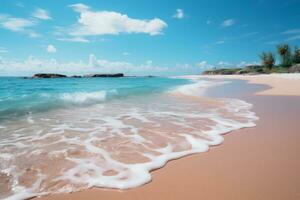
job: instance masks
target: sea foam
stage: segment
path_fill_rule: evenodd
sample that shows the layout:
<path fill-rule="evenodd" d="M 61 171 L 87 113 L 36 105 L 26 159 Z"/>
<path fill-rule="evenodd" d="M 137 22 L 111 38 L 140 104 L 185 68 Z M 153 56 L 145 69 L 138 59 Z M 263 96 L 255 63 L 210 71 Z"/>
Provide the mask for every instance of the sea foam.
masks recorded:
<path fill-rule="evenodd" d="M 43 113 L 32 114 L 29 118 L 21 118 L 17 121 L 7 122 L 3 125 L 6 129 L 1 129 L 0 152 L 0 199 L 23 199 L 48 194 L 74 192 L 93 187 L 124 189 L 136 187 L 151 181 L 151 171 L 165 165 L 168 161 L 188 155 L 207 151 L 210 146 L 221 144 L 223 140 L 222 134 L 245 127 L 254 127 L 257 116 L 251 111 L 252 105 L 244 101 L 236 99 L 222 99 L 202 98 L 201 93 L 216 83 L 206 81 L 197 81 L 190 85 L 175 88 L 172 92 L 153 95 L 133 97 L 90 106 L 67 109 L 55 110 Z M 81 102 L 102 100 L 106 96 L 102 93 L 86 94 L 77 93 L 70 95 L 63 95 L 63 100 Z M 195 96 L 198 98 L 189 98 L 185 95 Z"/>
<path fill-rule="evenodd" d="M 97 92 L 80 92 L 68 93 L 64 93 L 59 95 L 60 99 L 61 99 L 68 102 L 81 104 L 86 103 L 101 102 L 105 101 L 106 97 L 106 91 L 101 91 Z"/>

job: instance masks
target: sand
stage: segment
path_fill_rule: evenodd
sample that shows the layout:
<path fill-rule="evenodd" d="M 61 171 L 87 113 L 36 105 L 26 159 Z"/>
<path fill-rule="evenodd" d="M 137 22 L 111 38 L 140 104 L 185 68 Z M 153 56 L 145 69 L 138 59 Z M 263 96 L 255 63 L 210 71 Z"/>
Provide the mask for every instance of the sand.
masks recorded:
<path fill-rule="evenodd" d="M 255 93 L 255 95 L 273 95 L 296 96 L 300 96 L 300 74 L 270 74 L 266 75 L 223 75 L 205 76 L 200 76 L 212 79 L 235 79 L 246 80 L 253 84 L 262 84 L 271 86 L 271 88 L 260 92 Z"/>
<path fill-rule="evenodd" d="M 169 162 L 166 166 L 161 169 L 152 172 L 153 178 L 152 182 L 143 186 L 129 190 L 120 191 L 97 188 L 70 194 L 53 195 L 41 198 L 44 200 L 74 199 L 73 200 L 85 199 L 94 200 L 102 199 L 109 200 L 120 199 L 124 200 L 157 199 L 162 200 L 197 199 L 213 200 L 217 199 L 228 200 L 242 199 L 245 200 L 280 200 L 284 199 L 291 200 L 296 200 L 300 199 L 300 175 L 299 171 L 300 167 L 300 95 L 300 90 L 297 90 L 300 84 L 300 79 L 294 78 L 278 77 L 273 75 L 269 77 L 254 76 L 241 78 L 253 83 L 268 84 L 272 88 L 258 92 L 254 95 L 250 94 L 243 95 L 241 98 L 255 105 L 254 110 L 260 118 L 255 128 L 249 128 L 235 131 L 225 135 L 225 142 L 221 145 L 216 147 L 212 147 L 209 152 L 193 155 Z M 227 77 L 241 79 L 240 77 Z"/>

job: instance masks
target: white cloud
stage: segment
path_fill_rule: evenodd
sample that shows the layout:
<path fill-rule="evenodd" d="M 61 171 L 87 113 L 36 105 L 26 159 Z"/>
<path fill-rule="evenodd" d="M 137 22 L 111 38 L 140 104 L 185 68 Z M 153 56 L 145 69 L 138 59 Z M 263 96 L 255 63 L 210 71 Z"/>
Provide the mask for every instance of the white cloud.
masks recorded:
<path fill-rule="evenodd" d="M 292 29 L 290 30 L 285 31 L 281 34 L 300 34 L 300 29 Z"/>
<path fill-rule="evenodd" d="M 90 9 L 90 7 L 86 5 L 81 3 L 76 3 L 78 4 L 73 4 L 68 7 L 74 8 L 72 9 L 76 11 L 77 12 L 81 12 L 79 13 L 86 12 Z"/>
<path fill-rule="evenodd" d="M 259 65 L 259 63 L 255 61 L 251 62 L 242 61 L 239 63 L 232 63 L 225 61 L 220 61 L 215 64 L 210 64 L 206 61 L 202 61 L 198 63 L 196 63 L 196 66 L 202 69 L 202 70 L 206 70 L 222 68 L 242 68 L 251 65 Z"/>
<path fill-rule="evenodd" d="M 222 27 L 229 27 L 234 25 L 235 24 L 235 20 L 233 19 L 228 19 L 224 21 L 223 20 Z"/>
<path fill-rule="evenodd" d="M 13 17 L 9 15 L 6 15 L 0 14 L 0 28 L 1 28 L 15 32 L 18 32 L 26 34 L 30 37 L 35 38 L 40 36 L 40 35 L 34 32 L 31 28 L 36 25 L 37 25 L 37 22 L 33 20 L 29 19 Z"/>
<path fill-rule="evenodd" d="M 39 8 L 37 8 L 32 14 L 33 17 L 43 20 L 47 20 L 52 19 L 49 12 L 46 10 Z"/>
<path fill-rule="evenodd" d="M 181 19 L 184 18 L 184 11 L 181 9 L 176 9 L 176 12 L 173 16 L 173 18 Z"/>
<path fill-rule="evenodd" d="M 87 36 L 92 36 L 109 34 L 116 35 L 122 33 L 143 33 L 151 35 L 157 35 L 162 34 L 162 31 L 167 25 L 162 19 L 156 18 L 150 20 L 138 19 L 134 19 L 127 16 L 127 15 L 116 12 L 110 11 L 92 11 L 89 6 L 82 4 L 74 4 L 70 6 L 74 11 L 81 13 L 78 21 L 78 23 L 71 27 L 69 31 L 69 35 L 78 37 Z"/>
<path fill-rule="evenodd" d="M 47 52 L 50 53 L 56 53 L 57 51 L 56 47 L 54 47 L 54 46 L 50 44 L 50 45 L 47 46 Z"/>
<path fill-rule="evenodd" d="M 103 59 L 98 59 L 94 54 L 90 54 L 87 63 L 81 60 L 74 62 L 60 62 L 55 59 L 41 59 L 30 56 L 25 60 L 21 61 L 17 60 L 10 60 L 0 59 L 0 75 L 31 75 L 35 73 L 61 73 L 69 75 L 76 74 L 102 73 L 114 73 L 137 74 L 155 74 L 164 73 L 170 69 L 167 67 L 163 67 L 155 66 L 152 61 L 147 61 L 141 64 L 134 64 L 130 62 L 120 61 L 111 61 Z"/>
<path fill-rule="evenodd" d="M 57 40 L 61 41 L 74 42 L 87 43 L 91 42 L 89 40 L 83 37 L 71 37 L 69 38 L 58 38 Z"/>
<path fill-rule="evenodd" d="M 197 63 L 196 62 L 196 67 L 198 67 L 203 70 L 209 70 L 215 68 L 215 66 L 211 64 L 210 64 L 206 61 L 202 61 Z"/>
<path fill-rule="evenodd" d="M 290 35 L 289 36 L 286 40 L 287 41 L 299 40 L 300 38 L 300 29 L 290 29 L 292 30 L 288 30 L 282 33 L 282 34 L 286 35 Z"/>
<path fill-rule="evenodd" d="M 197 62 L 196 66 L 201 67 L 205 67 L 207 65 L 207 61 L 202 61 L 198 63 Z"/>
<path fill-rule="evenodd" d="M 220 67 L 227 67 L 231 65 L 229 62 L 224 61 L 220 61 L 216 64 Z"/>
<path fill-rule="evenodd" d="M 19 18 L 11 17 L 7 15 L 0 15 L 0 24 L 2 27 L 3 28 L 8 30 L 17 32 L 21 32 L 26 30 L 26 28 L 31 27 L 35 25 L 35 23 L 34 21 L 23 18 Z"/>

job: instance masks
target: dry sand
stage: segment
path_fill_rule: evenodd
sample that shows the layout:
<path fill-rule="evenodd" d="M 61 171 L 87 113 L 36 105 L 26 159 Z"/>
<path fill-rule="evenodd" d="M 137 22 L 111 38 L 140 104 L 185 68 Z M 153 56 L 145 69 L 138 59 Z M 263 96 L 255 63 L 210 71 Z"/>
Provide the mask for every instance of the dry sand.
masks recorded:
<path fill-rule="evenodd" d="M 254 110 L 260 118 L 255 128 L 251 128 L 235 131 L 225 136 L 225 141 L 222 145 L 211 148 L 209 152 L 190 156 L 174 161 L 170 162 L 163 168 L 152 172 L 153 178 L 152 182 L 143 186 L 129 190 L 121 191 L 96 188 L 81 192 L 69 194 L 53 195 L 41 198 L 51 200 L 67 199 L 78 200 L 80 199 L 97 200 L 103 199 L 110 200 L 120 199 L 125 200 L 180 200 L 185 199 L 190 200 L 197 199 L 214 200 L 218 199 L 225 200 L 280 200 L 284 199 L 289 200 L 300 200 L 300 96 L 300 79 L 279 77 L 272 75 L 271 77 L 255 76 L 248 77 L 244 76 L 242 78 L 246 80 L 250 80 L 250 83 L 267 83 L 273 88 L 257 93 L 261 95 L 249 95 L 242 97 L 247 101 L 254 104 Z"/>
<path fill-rule="evenodd" d="M 300 74 L 270 74 L 266 75 L 224 75 L 202 76 L 200 77 L 204 77 L 212 79 L 235 79 L 246 80 L 250 83 L 258 84 L 262 84 L 271 86 L 271 88 L 266 90 L 255 93 L 255 95 L 275 95 L 296 96 L 300 96 Z M 194 78 L 196 77 L 194 76 L 190 76 Z"/>

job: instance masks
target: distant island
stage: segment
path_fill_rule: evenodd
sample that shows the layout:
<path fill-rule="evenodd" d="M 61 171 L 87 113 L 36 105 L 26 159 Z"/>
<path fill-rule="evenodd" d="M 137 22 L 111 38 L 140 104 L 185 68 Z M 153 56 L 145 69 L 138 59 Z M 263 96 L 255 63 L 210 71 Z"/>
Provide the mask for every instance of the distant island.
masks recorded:
<path fill-rule="evenodd" d="M 274 53 L 270 52 L 263 52 L 260 56 L 262 65 L 250 65 L 243 68 L 226 68 L 207 70 L 203 72 L 203 75 L 240 75 L 245 74 L 252 75 L 259 74 L 282 73 L 300 73 L 300 49 L 297 47 L 294 48 L 294 52 L 292 52 L 291 47 L 287 44 L 282 44 L 277 46 L 277 52 L 279 55 L 280 59 L 280 63 L 279 65 L 275 65 L 276 61 L 276 56 Z"/>
<path fill-rule="evenodd" d="M 77 75 L 69 76 L 61 74 L 49 73 L 40 73 L 36 74 L 29 78 L 94 78 L 98 77 L 105 78 L 112 77 L 116 78 L 120 77 L 124 77 L 124 75 L 123 73 L 109 74 L 92 74 L 81 76 Z M 24 77 L 27 78 L 29 77 Z"/>

